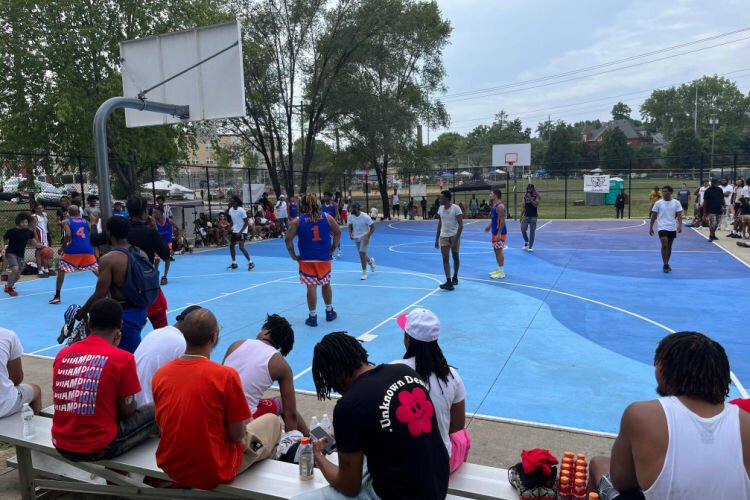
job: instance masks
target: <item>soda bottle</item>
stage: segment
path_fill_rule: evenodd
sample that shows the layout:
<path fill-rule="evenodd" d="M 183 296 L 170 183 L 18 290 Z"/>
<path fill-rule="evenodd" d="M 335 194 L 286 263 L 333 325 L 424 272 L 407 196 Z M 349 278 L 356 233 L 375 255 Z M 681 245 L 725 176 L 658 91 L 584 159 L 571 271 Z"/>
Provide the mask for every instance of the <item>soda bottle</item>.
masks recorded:
<path fill-rule="evenodd" d="M 559 500 L 571 500 L 571 488 L 570 477 L 566 475 L 562 475 L 560 479 L 558 486 L 558 496 Z"/>
<path fill-rule="evenodd" d="M 589 493 L 588 500 L 600 500 L 600 497 L 598 493 L 591 492 L 593 493 Z"/>
<path fill-rule="evenodd" d="M 30 439 L 34 437 L 35 433 L 35 427 L 33 419 L 34 415 L 33 411 L 27 403 L 23 404 L 21 413 L 23 422 L 23 435 L 24 439 Z"/>
<path fill-rule="evenodd" d="M 581 479 L 576 479 L 573 487 L 571 496 L 571 500 L 585 500 L 586 496 L 586 482 Z"/>
<path fill-rule="evenodd" d="M 328 434 L 332 434 L 333 432 L 333 428 L 332 423 L 329 418 L 328 414 L 323 414 L 320 424 L 320 425 Z"/>
<path fill-rule="evenodd" d="M 306 481 L 314 479 L 314 460 L 312 446 L 309 437 L 303 437 L 299 447 L 299 475 L 301 480 Z"/>

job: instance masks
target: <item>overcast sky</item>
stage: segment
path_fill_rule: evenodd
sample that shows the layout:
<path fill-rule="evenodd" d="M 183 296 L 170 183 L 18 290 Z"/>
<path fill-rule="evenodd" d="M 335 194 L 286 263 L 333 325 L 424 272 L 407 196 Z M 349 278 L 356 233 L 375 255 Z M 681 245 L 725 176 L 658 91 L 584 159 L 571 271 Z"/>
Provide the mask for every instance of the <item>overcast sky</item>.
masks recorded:
<path fill-rule="evenodd" d="M 655 1 L 637 0 L 626 1 L 579 0 L 572 2 L 550 0 L 437 0 L 444 17 L 450 20 L 453 30 L 449 44 L 444 53 L 447 95 L 505 85 L 609 62 L 724 33 L 750 27 L 750 12 L 748 0 L 685 0 Z M 651 90 L 690 81 L 705 74 L 719 74 L 735 80 L 745 95 L 750 88 L 750 39 L 637 67 L 539 88 L 453 102 L 446 96 L 446 105 L 451 117 L 450 130 L 465 134 L 478 125 L 491 123 L 494 114 L 502 108 L 513 118 L 519 117 L 534 131 L 540 121 L 561 119 L 572 122 L 584 119 L 609 119 L 612 105 L 621 100 L 633 108 L 635 117 L 639 117 L 638 108 Z M 750 37 L 750 30 L 731 36 L 623 63 L 628 65 L 738 39 Z M 434 140 L 441 131 L 430 130 L 430 140 Z"/>

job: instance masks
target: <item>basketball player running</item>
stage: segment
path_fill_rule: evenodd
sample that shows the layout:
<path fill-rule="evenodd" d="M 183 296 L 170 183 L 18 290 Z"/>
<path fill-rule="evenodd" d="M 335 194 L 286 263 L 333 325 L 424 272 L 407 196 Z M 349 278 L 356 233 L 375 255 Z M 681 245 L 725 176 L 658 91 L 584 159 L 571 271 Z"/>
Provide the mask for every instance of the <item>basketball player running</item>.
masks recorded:
<path fill-rule="evenodd" d="M 672 271 L 669 262 L 671 255 L 673 242 L 678 233 L 682 233 L 682 206 L 679 201 L 671 198 L 673 192 L 673 188 L 667 185 L 662 188 L 662 199 L 656 202 L 652 208 L 649 232 L 650 237 L 654 235 L 654 224 L 656 223 L 659 237 L 661 244 L 661 254 L 663 262 L 663 272 L 668 273 Z"/>
<path fill-rule="evenodd" d="M 301 216 L 289 223 L 289 229 L 285 238 L 286 247 L 291 258 L 299 263 L 300 282 L 307 287 L 307 300 L 309 311 L 309 315 L 305 322 L 307 326 L 317 327 L 317 287 L 321 286 L 322 294 L 326 307 L 326 321 L 333 321 L 338 317 L 332 306 L 332 289 L 330 284 L 331 274 L 331 262 L 334 251 L 340 244 L 341 232 L 339 227 L 334 218 L 326 213 L 321 213 L 321 206 L 317 199 L 314 195 L 307 195 L 302 201 L 300 207 Z M 295 253 L 294 242 L 296 235 L 299 255 Z"/>
<path fill-rule="evenodd" d="M 156 230 L 157 230 L 161 238 L 170 250 L 170 255 L 172 250 L 173 228 L 170 220 L 165 215 L 163 206 L 156 205 L 152 211 Z M 161 279 L 160 284 L 163 286 L 168 284 L 168 274 L 171 262 L 171 258 L 165 260 L 165 267 L 164 274 Z M 155 266 L 158 272 L 161 259 L 157 256 L 155 258 Z"/>
<path fill-rule="evenodd" d="M 62 228 L 64 235 L 63 245 L 60 249 L 61 257 L 58 270 L 55 295 L 48 304 L 59 304 L 61 300 L 61 291 L 66 274 L 81 270 L 91 271 L 98 276 L 98 264 L 93 247 L 89 240 L 90 234 L 90 222 L 80 216 L 80 207 L 72 204 L 68 209 L 69 218 L 62 222 Z"/>
<path fill-rule="evenodd" d="M 368 255 L 369 246 L 372 235 L 375 230 L 375 225 L 371 218 L 366 214 L 362 212 L 359 202 L 354 201 L 351 205 L 352 213 L 348 218 L 349 222 L 348 225 L 350 238 L 355 242 L 360 258 L 362 270 L 361 280 L 367 280 L 366 266 L 369 264 L 372 272 L 375 272 L 375 259 Z"/>
<path fill-rule="evenodd" d="M 440 289 L 452 291 L 458 284 L 458 273 L 460 262 L 459 255 L 460 243 L 460 239 L 463 228 L 462 211 L 458 205 L 451 202 L 451 195 L 450 191 L 445 190 L 440 192 L 440 206 L 438 210 L 439 221 L 435 241 L 435 248 L 440 248 L 442 256 L 443 266 L 446 278 L 446 282 L 440 285 Z M 450 271 L 450 253 L 453 257 L 454 271 L 452 278 Z"/>
<path fill-rule="evenodd" d="M 230 251 L 232 262 L 228 269 L 237 269 L 236 256 L 235 246 L 239 243 L 240 250 L 248 261 L 248 270 L 252 270 L 255 266 L 248 252 L 245 248 L 245 240 L 247 236 L 249 224 L 247 212 L 242 206 L 242 202 L 237 195 L 231 197 L 230 202 L 230 207 L 228 214 L 232 224 L 231 228 Z"/>
<path fill-rule="evenodd" d="M 504 255 L 503 251 L 506 246 L 507 231 L 506 222 L 506 209 L 501 200 L 501 191 L 498 189 L 493 189 L 489 195 L 491 206 L 491 222 L 485 229 L 485 231 L 491 231 L 492 237 L 492 245 L 495 255 L 498 267 L 497 269 L 489 274 L 492 279 L 501 279 L 506 277 L 504 270 Z"/>

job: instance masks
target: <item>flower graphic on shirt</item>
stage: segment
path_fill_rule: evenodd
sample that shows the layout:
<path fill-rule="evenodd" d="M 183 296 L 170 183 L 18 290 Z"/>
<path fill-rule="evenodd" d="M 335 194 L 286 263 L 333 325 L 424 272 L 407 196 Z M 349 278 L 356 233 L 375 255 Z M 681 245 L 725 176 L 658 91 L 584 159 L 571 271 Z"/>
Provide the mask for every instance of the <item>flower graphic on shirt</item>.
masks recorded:
<path fill-rule="evenodd" d="M 409 432 L 412 436 L 417 437 L 424 433 L 430 433 L 432 429 L 432 418 L 434 414 L 434 408 L 431 402 L 427 398 L 426 392 L 422 388 L 418 387 L 409 392 L 405 391 L 400 392 L 398 398 L 400 405 L 396 410 L 396 416 L 399 421 L 408 425 Z"/>

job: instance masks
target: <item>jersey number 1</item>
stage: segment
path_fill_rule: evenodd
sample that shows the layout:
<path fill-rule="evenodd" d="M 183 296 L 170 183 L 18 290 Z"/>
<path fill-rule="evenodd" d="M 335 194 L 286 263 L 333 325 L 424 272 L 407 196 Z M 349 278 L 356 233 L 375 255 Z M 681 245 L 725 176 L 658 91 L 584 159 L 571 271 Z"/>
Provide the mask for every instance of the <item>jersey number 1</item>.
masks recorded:
<path fill-rule="evenodd" d="M 312 230 L 314 236 L 312 240 L 313 241 L 321 241 L 322 239 L 319 232 L 319 228 L 318 226 L 314 226 L 313 225 Z"/>

